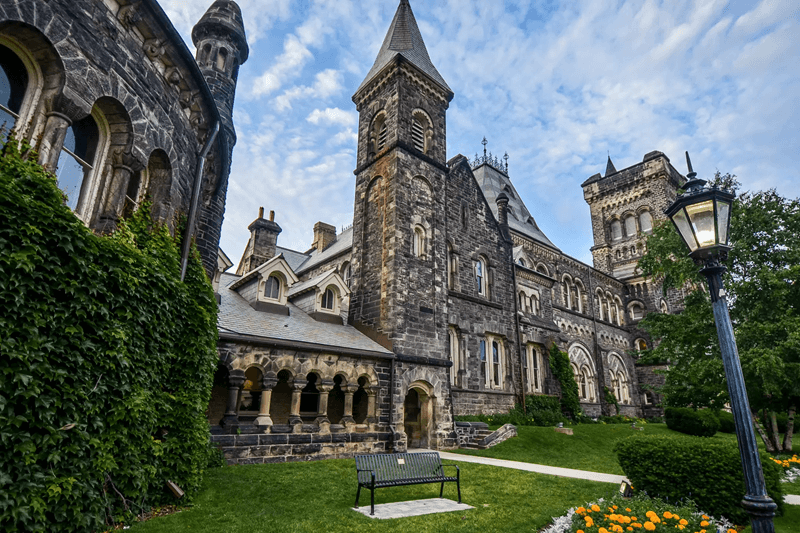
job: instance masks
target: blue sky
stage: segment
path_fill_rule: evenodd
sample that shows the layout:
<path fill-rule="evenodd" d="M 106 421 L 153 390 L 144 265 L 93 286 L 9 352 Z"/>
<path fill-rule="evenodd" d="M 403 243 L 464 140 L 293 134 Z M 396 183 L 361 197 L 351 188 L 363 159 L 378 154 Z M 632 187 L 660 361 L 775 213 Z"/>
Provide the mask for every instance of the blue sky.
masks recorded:
<path fill-rule="evenodd" d="M 686 173 L 683 151 L 688 149 L 700 177 L 712 176 L 715 170 L 737 174 L 745 190 L 776 188 L 782 196 L 800 197 L 800 4 L 795 0 L 603 1 L 568 2 L 521 0 L 410 0 L 432 61 L 456 94 L 447 114 L 447 154 L 474 156 L 484 135 L 495 155 L 509 154 L 509 176 L 542 230 L 564 252 L 591 263 L 592 228 L 580 184 L 591 175 L 604 171 L 608 153 L 619 170 L 634 164 L 652 149 L 665 152 L 679 171 Z M 351 97 L 373 63 L 400 0 L 240 0 L 250 45 L 250 60 L 241 68 L 234 117 L 238 135 L 228 193 L 221 247 L 237 263 L 249 236 L 246 226 L 256 218 L 259 205 L 276 212 L 276 221 L 283 229 L 278 245 L 304 251 L 310 247 L 313 224 L 320 220 L 341 227 L 352 222 L 357 116 Z M 189 34 L 212 0 L 160 0 L 164 8 L 193 51 Z"/>

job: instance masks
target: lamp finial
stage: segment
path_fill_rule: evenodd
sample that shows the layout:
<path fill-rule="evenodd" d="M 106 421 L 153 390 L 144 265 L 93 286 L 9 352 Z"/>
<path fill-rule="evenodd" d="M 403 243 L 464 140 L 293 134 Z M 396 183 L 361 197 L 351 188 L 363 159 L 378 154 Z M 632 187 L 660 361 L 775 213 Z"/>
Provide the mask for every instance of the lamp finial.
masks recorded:
<path fill-rule="evenodd" d="M 694 178 L 696 174 L 693 170 L 692 164 L 690 158 L 688 151 L 685 152 L 688 170 L 687 178 L 690 180 Z"/>

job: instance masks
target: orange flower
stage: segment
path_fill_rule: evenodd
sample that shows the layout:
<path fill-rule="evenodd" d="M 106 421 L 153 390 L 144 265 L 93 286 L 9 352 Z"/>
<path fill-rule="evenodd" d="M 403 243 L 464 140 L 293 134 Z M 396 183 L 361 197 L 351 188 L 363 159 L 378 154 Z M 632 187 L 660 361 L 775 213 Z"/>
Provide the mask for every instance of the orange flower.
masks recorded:
<path fill-rule="evenodd" d="M 591 517 L 587 516 L 585 518 L 587 528 L 588 527 L 592 527 L 594 524 L 594 523 Z"/>
<path fill-rule="evenodd" d="M 607 529 L 602 527 L 600 529 L 599 527 L 598 533 L 609 533 Z"/>
<path fill-rule="evenodd" d="M 671 512 L 667 511 L 663 513 L 663 517 L 667 519 L 669 519 L 673 516 Z"/>
<path fill-rule="evenodd" d="M 705 527 L 709 526 L 709 522 L 705 521 L 707 520 L 702 520 L 700 524 L 701 527 Z M 706 518 L 705 515 L 704 518 Z"/>
<path fill-rule="evenodd" d="M 637 517 L 633 516 L 632 515 L 631 520 L 636 521 L 637 519 Z"/>
<path fill-rule="evenodd" d="M 615 505 L 613 506 L 612 506 L 614 510 L 617 510 L 618 508 L 619 507 Z"/>
<path fill-rule="evenodd" d="M 677 520 L 680 519 L 679 515 L 675 514 L 673 514 L 672 517 L 673 518 Z"/>
<path fill-rule="evenodd" d="M 735 529 L 728 529 L 727 533 L 737 533 Z"/>
<path fill-rule="evenodd" d="M 576 513 L 582 515 L 586 513 L 586 509 L 583 507 L 579 507 L 576 511 Z"/>
<path fill-rule="evenodd" d="M 642 526 L 643 525 L 637 522 L 633 522 L 635 523 L 632 523 L 632 526 L 636 528 L 641 528 Z"/>
<path fill-rule="evenodd" d="M 596 504 L 595 504 L 591 506 L 592 511 L 598 512 L 600 511 L 600 507 Z"/>
<path fill-rule="evenodd" d="M 630 508 L 626 508 L 626 510 L 625 508 L 626 512 L 632 512 Z"/>
<path fill-rule="evenodd" d="M 647 531 L 653 531 L 657 528 L 656 527 L 653 523 L 648 521 L 649 522 L 645 522 L 644 527 Z"/>
<path fill-rule="evenodd" d="M 633 527 L 629 526 L 625 528 L 627 529 L 625 530 L 629 531 L 633 531 Z"/>
<path fill-rule="evenodd" d="M 684 526 L 688 525 L 688 521 L 684 519 L 680 519 L 679 523 Z"/>
<path fill-rule="evenodd" d="M 685 526 L 680 524 L 676 526 L 677 528 L 681 530 L 685 529 Z"/>
<path fill-rule="evenodd" d="M 578 533 L 584 533 L 584 531 L 579 529 L 577 532 Z"/>
<path fill-rule="evenodd" d="M 654 523 L 655 524 L 660 523 L 661 521 L 659 517 L 655 515 L 654 515 L 650 517 L 650 521 Z"/>
<path fill-rule="evenodd" d="M 706 515 L 702 515 L 702 518 L 705 520 L 709 520 L 710 518 L 710 517 Z"/>

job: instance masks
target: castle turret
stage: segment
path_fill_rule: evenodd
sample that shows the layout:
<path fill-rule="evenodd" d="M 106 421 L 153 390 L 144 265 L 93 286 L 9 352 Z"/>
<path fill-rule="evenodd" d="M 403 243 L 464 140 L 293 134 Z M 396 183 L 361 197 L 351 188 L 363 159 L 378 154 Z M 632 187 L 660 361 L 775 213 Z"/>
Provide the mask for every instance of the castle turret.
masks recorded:
<path fill-rule="evenodd" d="M 199 216 L 197 235 L 209 242 L 219 242 L 220 230 L 224 216 L 227 186 L 233 148 L 236 142 L 236 134 L 233 122 L 233 108 L 239 68 L 247 60 L 249 53 L 241 10 L 233 0 L 216 0 L 192 30 L 192 39 L 197 49 L 196 58 L 197 63 L 216 102 L 220 117 L 218 141 L 218 150 L 210 154 L 206 164 L 202 193 L 202 204 Z M 217 250 L 205 252 L 215 257 Z"/>

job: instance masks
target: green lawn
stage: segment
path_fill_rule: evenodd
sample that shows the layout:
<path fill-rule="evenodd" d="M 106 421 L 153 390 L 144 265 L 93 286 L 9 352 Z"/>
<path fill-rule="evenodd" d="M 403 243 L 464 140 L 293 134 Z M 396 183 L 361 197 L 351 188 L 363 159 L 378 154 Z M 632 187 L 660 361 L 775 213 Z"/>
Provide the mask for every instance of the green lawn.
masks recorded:
<path fill-rule="evenodd" d="M 785 494 L 800 495 L 800 479 L 790 483 L 783 483 L 783 490 Z"/>
<path fill-rule="evenodd" d="M 570 436 L 555 432 L 552 427 L 518 426 L 518 438 L 510 439 L 487 450 L 453 450 L 459 453 L 583 470 L 623 475 L 622 470 L 613 451 L 616 441 L 639 432 L 632 430 L 630 426 L 625 424 L 580 424 L 572 427 L 574 434 Z M 644 434 L 666 434 L 683 435 L 667 428 L 665 424 L 646 424 Z M 735 440 L 735 435 L 731 434 L 717 433 L 712 439 Z"/>
<path fill-rule="evenodd" d="M 177 514 L 158 518 L 132 526 L 131 532 L 173 532 L 177 531 L 242 533 L 265 532 L 299 532 L 408 531 L 422 532 L 463 531 L 537 531 L 549 523 L 551 517 L 563 515 L 569 508 L 612 493 L 618 487 L 610 484 L 560 478 L 461 462 L 463 501 L 476 508 L 468 511 L 380 521 L 366 517 L 352 510 L 356 489 L 354 460 L 329 460 L 315 462 L 224 467 L 211 470 L 200 493 L 190 508 Z M 438 485 L 409 486 L 376 490 L 376 504 L 438 497 Z M 445 498 L 456 499 L 456 486 L 445 486 Z M 362 490 L 361 505 L 369 505 L 369 493 Z"/>
<path fill-rule="evenodd" d="M 785 505 L 784 508 L 785 513 L 784 516 L 775 518 L 774 523 L 776 533 L 800 533 L 800 506 L 789 505 Z M 749 525 L 742 533 L 752 533 L 752 529 Z"/>

